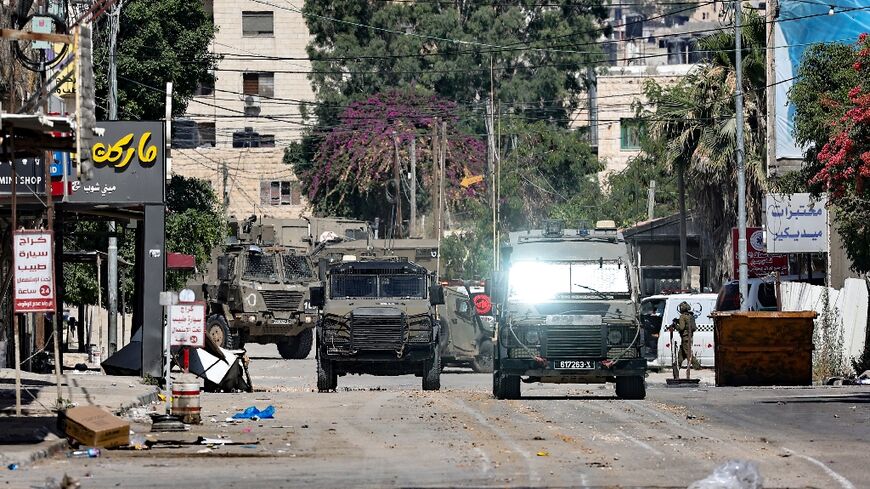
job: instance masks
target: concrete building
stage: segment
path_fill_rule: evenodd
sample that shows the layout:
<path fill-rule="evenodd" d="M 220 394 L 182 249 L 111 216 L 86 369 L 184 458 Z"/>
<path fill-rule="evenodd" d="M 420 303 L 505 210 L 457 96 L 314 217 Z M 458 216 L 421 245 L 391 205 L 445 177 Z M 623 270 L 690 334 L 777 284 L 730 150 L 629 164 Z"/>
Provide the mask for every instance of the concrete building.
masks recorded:
<path fill-rule="evenodd" d="M 306 74 L 312 69 L 305 50 L 310 37 L 304 20 L 299 12 L 249 0 L 206 0 L 206 9 L 211 13 L 218 28 L 212 47 L 213 53 L 223 56 L 216 70 L 214 86 L 201 86 L 196 97 L 189 104 L 185 120 L 175 121 L 172 171 L 177 174 L 211 180 L 217 194 L 225 198 L 229 214 L 242 217 L 254 214 L 276 217 L 298 217 L 308 203 L 291 168 L 282 162 L 284 147 L 299 139 L 306 123 L 302 121 L 301 105 L 315 99 Z"/>

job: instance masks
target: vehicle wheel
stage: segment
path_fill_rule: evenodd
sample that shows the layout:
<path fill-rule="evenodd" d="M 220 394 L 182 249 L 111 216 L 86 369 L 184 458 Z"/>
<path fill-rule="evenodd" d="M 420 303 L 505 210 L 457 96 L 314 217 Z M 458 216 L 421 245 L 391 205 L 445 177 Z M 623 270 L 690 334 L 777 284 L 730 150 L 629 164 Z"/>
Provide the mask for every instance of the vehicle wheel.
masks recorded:
<path fill-rule="evenodd" d="M 632 376 L 628 377 L 616 377 L 616 394 L 618 398 L 630 400 L 641 400 L 645 399 L 646 392 L 645 385 L 645 380 L 643 376 Z"/>
<path fill-rule="evenodd" d="M 235 347 L 234 341 L 235 336 L 231 334 L 228 323 L 222 315 L 215 314 L 210 317 L 207 324 L 207 333 L 214 343 L 220 347 L 227 349 L 234 349 Z"/>
<path fill-rule="evenodd" d="M 282 340 L 276 343 L 277 348 L 280 355 L 283 359 L 293 359 L 296 351 L 298 342 L 296 337 L 290 337 Z"/>
<path fill-rule="evenodd" d="M 333 362 L 318 356 L 317 361 L 317 386 L 319 392 L 323 392 L 334 391 L 337 386 L 337 375 L 335 372 Z"/>
<path fill-rule="evenodd" d="M 494 394 L 496 399 L 519 399 L 521 396 L 520 376 L 503 375 L 499 372 L 493 372 L 494 380 Z"/>
<path fill-rule="evenodd" d="M 441 351 L 440 345 L 435 347 L 432 359 L 425 362 L 424 365 L 425 365 L 422 379 L 422 387 L 424 391 L 436 391 L 440 389 L 441 359 Z"/>
<path fill-rule="evenodd" d="M 313 329 L 305 329 L 295 337 L 296 341 L 295 349 L 291 358 L 296 359 L 304 359 L 308 357 L 312 349 L 313 341 Z"/>
<path fill-rule="evenodd" d="M 492 341 L 488 339 L 484 339 L 479 346 L 479 354 L 472 362 L 472 368 L 475 372 L 482 373 L 492 373 L 494 364 L 493 357 L 493 345 Z"/>

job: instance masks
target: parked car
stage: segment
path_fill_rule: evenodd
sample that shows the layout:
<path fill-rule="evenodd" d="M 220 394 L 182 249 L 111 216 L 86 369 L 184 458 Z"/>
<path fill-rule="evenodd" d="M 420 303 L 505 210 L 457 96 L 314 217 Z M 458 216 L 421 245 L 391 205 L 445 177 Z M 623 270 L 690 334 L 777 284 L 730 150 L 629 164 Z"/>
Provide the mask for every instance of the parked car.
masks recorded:
<path fill-rule="evenodd" d="M 774 280 L 770 279 L 754 278 L 748 279 L 748 309 L 754 311 L 776 311 L 778 308 L 776 294 L 776 285 Z M 740 309 L 739 280 L 732 280 L 724 285 L 720 290 L 716 302 L 715 311 L 732 311 Z M 788 280 L 783 276 L 783 281 Z"/>

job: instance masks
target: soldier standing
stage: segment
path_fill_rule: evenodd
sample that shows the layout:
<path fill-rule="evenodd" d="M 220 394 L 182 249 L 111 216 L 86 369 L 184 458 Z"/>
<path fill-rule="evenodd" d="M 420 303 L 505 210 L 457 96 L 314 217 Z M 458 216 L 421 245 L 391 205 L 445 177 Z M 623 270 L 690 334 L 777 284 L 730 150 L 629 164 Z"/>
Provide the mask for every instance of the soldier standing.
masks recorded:
<path fill-rule="evenodd" d="M 692 312 L 691 307 L 687 302 L 684 301 L 679 304 L 678 309 L 680 313 L 679 318 L 675 318 L 671 327 L 679 333 L 681 339 L 681 343 L 677 359 L 677 367 L 682 366 L 683 360 L 692 361 L 692 337 L 697 328 L 694 316 Z"/>

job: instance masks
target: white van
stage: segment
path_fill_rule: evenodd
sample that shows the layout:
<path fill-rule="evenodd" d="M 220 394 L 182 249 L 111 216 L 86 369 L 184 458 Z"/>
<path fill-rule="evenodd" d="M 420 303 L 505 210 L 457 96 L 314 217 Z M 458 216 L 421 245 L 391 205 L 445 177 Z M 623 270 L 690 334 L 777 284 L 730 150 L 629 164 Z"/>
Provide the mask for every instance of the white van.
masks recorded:
<path fill-rule="evenodd" d="M 684 301 L 691 305 L 697 328 L 693 336 L 693 354 L 703 367 L 714 367 L 714 357 L 713 322 L 710 316 L 716 306 L 717 294 L 706 293 L 704 294 L 679 294 L 647 297 L 644 301 L 665 298 L 665 303 L 661 315 L 661 327 L 657 344 L 656 358 L 648 362 L 650 367 L 661 368 L 669 368 L 672 364 L 672 359 L 669 327 L 680 314 L 678 308 L 679 304 Z M 679 335 L 675 330 L 674 339 L 679 342 Z"/>

